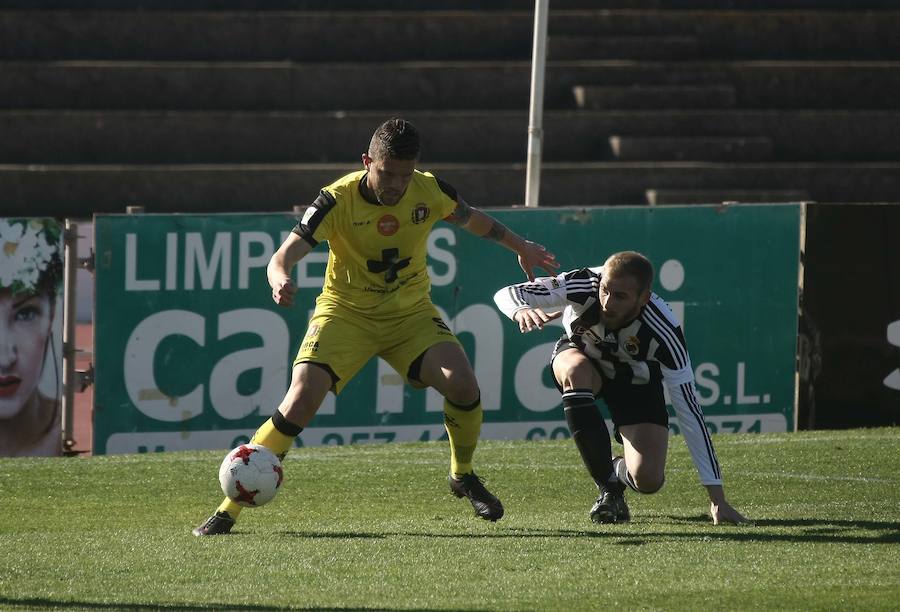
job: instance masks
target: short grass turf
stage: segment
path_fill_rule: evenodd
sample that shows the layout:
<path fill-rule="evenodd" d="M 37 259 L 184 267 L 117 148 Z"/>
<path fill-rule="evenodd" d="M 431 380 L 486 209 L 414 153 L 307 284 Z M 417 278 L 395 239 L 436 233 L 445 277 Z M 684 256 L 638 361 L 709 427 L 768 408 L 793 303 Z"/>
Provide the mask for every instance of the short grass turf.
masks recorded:
<path fill-rule="evenodd" d="M 407 609 L 449 610 L 746 609 L 897 610 L 900 590 L 900 429 L 714 436 L 730 501 L 754 523 L 742 526 L 712 526 L 706 498 L 681 437 L 671 438 L 666 486 L 655 495 L 628 494 L 633 520 L 627 524 L 593 525 L 587 515 L 595 493 L 571 441 L 515 442 L 482 441 L 476 456 L 477 469 L 506 506 L 506 516 L 495 524 L 475 518 L 468 502 L 451 496 L 447 487 L 448 449 L 443 442 L 294 449 L 285 462 L 285 484 L 275 500 L 263 508 L 245 510 L 232 535 L 198 539 L 189 532 L 212 512 L 221 498 L 215 474 L 225 450 L 98 457 L 0 460 L 0 609 L 156 610 Z"/>

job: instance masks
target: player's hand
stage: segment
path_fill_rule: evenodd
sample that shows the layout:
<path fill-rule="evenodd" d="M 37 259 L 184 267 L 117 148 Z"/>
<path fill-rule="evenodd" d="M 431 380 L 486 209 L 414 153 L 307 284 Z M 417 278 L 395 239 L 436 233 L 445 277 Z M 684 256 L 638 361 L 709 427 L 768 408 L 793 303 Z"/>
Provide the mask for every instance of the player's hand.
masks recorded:
<path fill-rule="evenodd" d="M 525 308 L 515 312 L 513 316 L 515 321 L 519 324 L 520 333 L 526 333 L 536 329 L 542 329 L 545 324 L 561 316 L 562 312 L 554 312 L 549 314 L 539 308 Z"/>
<path fill-rule="evenodd" d="M 714 525 L 718 525 L 722 523 L 745 524 L 750 522 L 736 510 L 725 500 L 721 500 L 717 503 L 716 501 L 710 501 L 710 513 L 712 517 Z"/>
<path fill-rule="evenodd" d="M 533 270 L 537 266 L 552 275 L 558 269 L 560 264 L 557 262 L 554 254 L 546 250 L 544 246 L 525 239 L 523 247 L 518 252 L 518 261 L 520 266 L 530 281 L 536 279 Z"/>
<path fill-rule="evenodd" d="M 285 278 L 275 284 L 272 290 L 272 297 L 276 304 L 285 307 L 289 307 L 293 305 L 294 301 L 294 295 L 298 289 L 293 284 L 290 278 Z"/>

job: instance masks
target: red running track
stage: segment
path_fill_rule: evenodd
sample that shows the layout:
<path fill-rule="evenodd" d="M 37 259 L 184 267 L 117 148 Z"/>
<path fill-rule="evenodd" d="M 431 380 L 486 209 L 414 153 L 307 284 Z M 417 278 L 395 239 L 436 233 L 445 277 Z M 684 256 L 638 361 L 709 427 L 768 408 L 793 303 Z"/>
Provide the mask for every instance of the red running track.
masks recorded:
<path fill-rule="evenodd" d="M 93 386 L 89 386 L 84 392 L 75 394 L 74 407 L 73 438 L 75 443 L 72 450 L 80 454 L 91 455 L 93 430 L 92 423 L 93 401 Z M 76 340 L 75 345 L 79 350 L 85 352 L 76 356 L 76 369 L 81 370 L 87 369 L 89 365 L 93 360 L 93 325 L 89 323 L 81 323 L 76 325 Z"/>

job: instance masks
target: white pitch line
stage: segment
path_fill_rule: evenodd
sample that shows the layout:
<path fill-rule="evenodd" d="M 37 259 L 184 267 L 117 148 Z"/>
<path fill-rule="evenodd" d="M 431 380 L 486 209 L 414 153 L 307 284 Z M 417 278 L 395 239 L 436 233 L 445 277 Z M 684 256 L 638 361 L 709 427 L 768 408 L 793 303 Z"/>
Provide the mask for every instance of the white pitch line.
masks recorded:
<path fill-rule="evenodd" d="M 730 474 L 737 474 L 745 476 L 753 476 L 777 479 L 782 478 L 788 478 L 800 480 L 817 481 L 842 481 L 855 482 L 878 483 L 895 483 L 900 482 L 898 479 L 891 479 L 867 477 L 838 476 L 828 475 L 801 474 L 781 472 L 772 472 L 768 473 L 762 472 L 751 472 L 729 471 Z"/>
<path fill-rule="evenodd" d="M 765 437 L 759 436 L 749 436 L 738 438 L 733 438 L 729 435 L 722 435 L 715 438 L 716 445 L 738 445 L 747 444 L 756 445 L 771 444 L 817 442 L 823 442 L 830 441 L 838 443 L 857 440 L 868 441 L 887 441 L 896 444 L 900 444 L 900 436 L 893 436 L 889 435 L 881 436 L 841 436 L 839 439 L 832 436 L 823 437 L 813 436 L 795 436 L 791 433 L 777 437 L 773 437 L 769 435 Z"/>

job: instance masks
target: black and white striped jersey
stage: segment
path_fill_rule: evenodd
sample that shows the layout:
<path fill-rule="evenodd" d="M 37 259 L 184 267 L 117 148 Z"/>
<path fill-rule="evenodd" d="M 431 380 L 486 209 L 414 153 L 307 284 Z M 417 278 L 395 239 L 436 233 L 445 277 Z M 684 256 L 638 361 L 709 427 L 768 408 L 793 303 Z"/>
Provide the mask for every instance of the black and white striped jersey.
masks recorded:
<path fill-rule="evenodd" d="M 635 320 L 619 330 L 607 330 L 602 322 L 599 298 L 601 267 L 590 267 L 565 272 L 553 277 L 541 277 L 533 281 L 508 286 L 496 292 L 494 299 L 499 309 L 512 320 L 517 310 L 528 308 L 540 308 L 548 312 L 563 311 L 562 322 L 569 340 L 597 363 L 605 377 L 636 385 L 665 384 L 676 416 L 703 485 L 722 484 L 719 464 L 706 426 L 695 388 L 693 369 L 680 324 L 667 303 L 654 293 Z"/>

